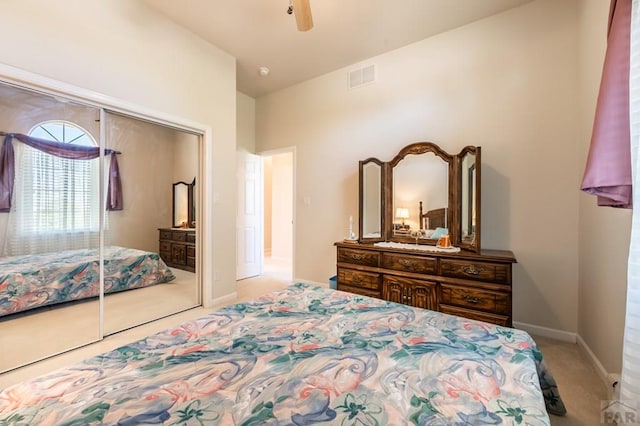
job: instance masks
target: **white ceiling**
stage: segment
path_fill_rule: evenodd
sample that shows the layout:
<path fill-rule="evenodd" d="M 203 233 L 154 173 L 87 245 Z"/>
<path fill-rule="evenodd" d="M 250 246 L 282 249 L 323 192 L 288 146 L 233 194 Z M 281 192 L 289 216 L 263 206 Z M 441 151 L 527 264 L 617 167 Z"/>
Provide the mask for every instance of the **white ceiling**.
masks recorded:
<path fill-rule="evenodd" d="M 350 65 L 423 39 L 526 3 L 533 0 L 311 0 L 314 28 L 306 33 L 297 31 L 294 17 L 287 14 L 288 0 L 140 0 L 144 3 L 237 58 L 237 89 L 250 96 L 257 97 Z M 261 77 L 257 71 L 262 65 L 272 70 L 268 77 Z"/>

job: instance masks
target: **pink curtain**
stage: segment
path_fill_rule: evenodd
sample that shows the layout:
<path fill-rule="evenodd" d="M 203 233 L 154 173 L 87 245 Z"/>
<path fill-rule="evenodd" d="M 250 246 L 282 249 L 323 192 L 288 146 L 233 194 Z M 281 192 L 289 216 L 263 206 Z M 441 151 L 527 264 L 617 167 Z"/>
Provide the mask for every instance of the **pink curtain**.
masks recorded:
<path fill-rule="evenodd" d="M 630 36 L 631 10 L 632 0 L 611 0 L 606 53 L 588 157 L 581 187 L 584 191 L 597 196 L 598 205 L 625 208 L 632 208 L 630 147 L 629 98 Z"/>

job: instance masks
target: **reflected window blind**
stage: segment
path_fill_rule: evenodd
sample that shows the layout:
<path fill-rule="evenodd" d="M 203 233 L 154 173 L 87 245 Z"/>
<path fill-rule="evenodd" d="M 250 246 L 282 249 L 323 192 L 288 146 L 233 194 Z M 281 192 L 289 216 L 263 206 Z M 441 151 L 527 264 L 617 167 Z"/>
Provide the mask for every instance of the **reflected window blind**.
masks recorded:
<path fill-rule="evenodd" d="M 630 79 L 629 83 L 630 99 L 630 111 L 631 161 L 633 189 L 633 208 L 631 238 L 628 266 L 628 282 L 623 354 L 623 366 L 620 399 L 627 400 L 640 401 L 640 162 L 640 40 L 640 0 L 633 0 L 632 5 L 630 62 Z"/>
<path fill-rule="evenodd" d="M 56 157 L 21 144 L 16 144 L 16 172 L 13 210 L 10 214 L 9 225 L 11 230 L 7 255 L 19 255 L 98 247 L 99 243 L 99 159 L 87 160 L 73 160 Z"/>
<path fill-rule="evenodd" d="M 29 154 L 32 173 L 25 173 L 25 186 L 33 189 L 28 197 L 30 208 L 28 212 L 22 212 L 25 219 L 25 228 L 33 232 L 82 231 L 98 230 L 98 224 L 92 221 L 94 210 L 92 203 L 94 196 L 92 173 L 92 163 L 98 160 L 83 161 L 63 159 L 27 147 Z"/>

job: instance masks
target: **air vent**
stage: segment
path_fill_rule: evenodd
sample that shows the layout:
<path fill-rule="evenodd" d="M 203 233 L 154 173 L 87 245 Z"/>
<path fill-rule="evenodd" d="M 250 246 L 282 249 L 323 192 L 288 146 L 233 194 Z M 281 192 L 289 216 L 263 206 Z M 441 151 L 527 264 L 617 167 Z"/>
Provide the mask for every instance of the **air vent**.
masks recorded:
<path fill-rule="evenodd" d="M 375 82 L 376 78 L 375 65 L 370 65 L 365 67 L 350 71 L 349 74 L 349 88 L 352 89 Z"/>

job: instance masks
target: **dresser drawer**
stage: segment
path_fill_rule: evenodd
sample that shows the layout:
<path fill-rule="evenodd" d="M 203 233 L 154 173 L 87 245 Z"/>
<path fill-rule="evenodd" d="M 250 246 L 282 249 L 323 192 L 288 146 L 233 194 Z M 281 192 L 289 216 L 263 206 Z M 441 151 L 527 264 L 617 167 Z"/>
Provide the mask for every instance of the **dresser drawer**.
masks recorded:
<path fill-rule="evenodd" d="M 184 242 L 186 241 L 186 236 L 187 236 L 186 232 L 180 231 L 175 231 L 177 232 L 173 232 L 173 241 Z"/>
<path fill-rule="evenodd" d="M 500 314 L 509 314 L 510 310 L 510 299 L 509 294 L 495 291 L 477 289 L 468 287 L 445 284 L 441 284 L 440 297 L 440 302 L 444 304 L 457 306 L 487 311 Z"/>
<path fill-rule="evenodd" d="M 160 241 L 159 243 L 160 251 L 163 252 L 170 252 L 171 250 L 171 243 L 167 241 Z"/>
<path fill-rule="evenodd" d="M 186 233 L 186 242 L 192 243 L 196 243 L 195 242 L 196 237 L 194 232 L 188 232 L 190 233 Z"/>
<path fill-rule="evenodd" d="M 422 256 L 415 256 L 393 253 L 382 253 L 381 264 L 382 268 L 418 273 L 436 274 L 436 259 Z"/>
<path fill-rule="evenodd" d="M 160 239 L 163 240 L 171 240 L 172 238 L 172 232 L 170 231 L 161 230 L 160 233 Z"/>
<path fill-rule="evenodd" d="M 379 263 L 380 253 L 376 252 L 364 250 L 341 248 L 338 248 L 337 254 L 337 258 L 338 262 L 342 262 L 355 264 L 367 266 L 377 267 Z"/>
<path fill-rule="evenodd" d="M 164 262 L 168 264 L 171 263 L 171 259 L 172 259 L 170 251 L 160 251 L 159 255 Z"/>
<path fill-rule="evenodd" d="M 511 327 L 511 322 L 508 316 L 498 315 L 488 313 L 474 310 L 461 308 L 440 304 L 440 312 L 461 317 L 472 319 L 507 327 Z"/>
<path fill-rule="evenodd" d="M 441 275 L 449 277 L 460 278 L 507 284 L 511 284 L 511 265 L 499 263 L 466 261 L 462 260 L 441 259 Z"/>
<path fill-rule="evenodd" d="M 377 291 L 378 293 L 380 290 L 380 274 L 352 270 L 339 267 L 337 279 L 338 285 L 344 285 Z"/>
<path fill-rule="evenodd" d="M 195 257 L 195 255 L 196 251 L 195 246 L 186 246 L 186 250 L 187 256 L 191 257 Z"/>
<path fill-rule="evenodd" d="M 357 287 L 353 287 L 345 285 L 338 283 L 337 286 L 337 290 L 347 292 L 364 296 L 372 297 L 380 299 L 381 295 L 379 291 L 375 291 L 361 288 Z"/>

